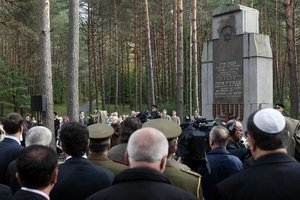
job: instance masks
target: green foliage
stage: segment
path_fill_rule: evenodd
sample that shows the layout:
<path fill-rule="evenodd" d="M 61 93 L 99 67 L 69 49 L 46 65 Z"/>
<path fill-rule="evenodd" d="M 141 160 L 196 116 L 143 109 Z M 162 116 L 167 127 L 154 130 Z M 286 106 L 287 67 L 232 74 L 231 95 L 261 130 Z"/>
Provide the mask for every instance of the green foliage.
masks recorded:
<path fill-rule="evenodd" d="M 17 111 L 22 108 L 29 108 L 30 96 L 28 93 L 28 88 L 27 86 L 28 78 L 27 74 L 20 71 L 11 67 L 6 61 L 6 59 L 2 56 L 0 56 L 0 70 L 1 72 L 0 77 L 0 81 L 1 79 L 2 83 L 0 86 L 0 95 L 1 103 L 4 105 L 13 106 L 15 111 Z"/>

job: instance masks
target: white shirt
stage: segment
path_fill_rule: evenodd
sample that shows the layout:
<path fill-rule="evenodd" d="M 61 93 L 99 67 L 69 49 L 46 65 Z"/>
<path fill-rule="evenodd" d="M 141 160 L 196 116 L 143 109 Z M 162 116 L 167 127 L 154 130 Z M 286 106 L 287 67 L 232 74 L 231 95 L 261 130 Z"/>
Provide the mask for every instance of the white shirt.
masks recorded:
<path fill-rule="evenodd" d="M 16 141 L 21 145 L 20 140 L 16 137 L 8 135 L 5 135 L 4 138 L 8 138 L 12 139 Z"/>
<path fill-rule="evenodd" d="M 38 194 L 43 196 L 47 199 L 50 200 L 49 194 L 48 196 L 46 193 L 45 193 L 39 190 L 27 188 L 25 187 L 21 187 L 21 190 L 23 190 Z"/>

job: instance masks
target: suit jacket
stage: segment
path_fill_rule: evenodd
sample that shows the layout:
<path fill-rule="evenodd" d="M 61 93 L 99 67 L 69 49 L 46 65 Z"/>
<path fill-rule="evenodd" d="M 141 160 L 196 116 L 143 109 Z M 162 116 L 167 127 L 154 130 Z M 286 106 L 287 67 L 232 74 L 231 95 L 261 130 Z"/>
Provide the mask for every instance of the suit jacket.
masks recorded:
<path fill-rule="evenodd" d="M 7 184 L 6 175 L 7 168 L 10 162 L 16 159 L 20 152 L 23 148 L 18 142 L 10 138 L 4 138 L 3 141 L 0 142 L 0 183 Z"/>
<path fill-rule="evenodd" d="M 239 172 L 243 169 L 243 165 L 239 158 L 230 154 L 225 148 L 216 148 L 207 153 L 208 164 L 209 168 L 206 172 L 202 178 L 201 183 L 201 184 L 203 191 L 203 195 L 205 199 L 206 200 L 210 200 L 215 198 L 216 190 L 216 185 L 223 180 L 228 177 Z"/>
<path fill-rule="evenodd" d="M 0 199 L 3 200 L 11 200 L 12 198 L 12 194 L 10 188 L 8 186 L 1 184 L 0 185 Z"/>
<path fill-rule="evenodd" d="M 96 193 L 86 200 L 122 200 L 126 199 L 135 200 L 164 200 L 168 199 L 177 200 L 187 200 L 196 199 L 192 194 L 185 191 L 181 189 L 171 185 L 168 179 L 159 172 L 151 169 L 141 168 L 135 168 L 131 169 L 128 169 L 124 171 L 117 175 L 114 181 L 112 186 Z"/>
<path fill-rule="evenodd" d="M 300 183 L 300 164 L 290 156 L 286 154 L 269 154 L 271 155 L 266 155 L 259 158 L 255 161 L 254 165 L 237 174 L 234 175 L 226 179 L 217 185 L 218 192 L 220 196 L 220 199 L 241 200 L 239 199 L 248 200 L 255 200 L 259 199 L 268 200 L 278 200 L 276 199 L 292 200 L 299 199 Z"/>
<path fill-rule="evenodd" d="M 171 184 L 184 190 L 191 193 L 196 197 L 200 199 L 202 199 L 202 192 L 200 184 L 201 180 L 201 175 L 190 170 L 183 169 L 179 169 L 173 166 L 173 165 L 168 158 L 165 170 L 163 173 L 169 180 Z"/>
<path fill-rule="evenodd" d="M 100 153 L 96 153 L 90 152 L 88 158 L 88 160 L 92 162 L 94 164 L 98 166 L 100 166 L 110 170 L 116 175 L 120 173 L 122 171 L 128 168 L 129 167 L 123 164 L 119 163 L 118 163 L 108 159 L 106 156 Z"/>
<path fill-rule="evenodd" d="M 22 190 L 18 190 L 13 196 L 13 200 L 46 200 L 48 199 L 43 196 L 39 194 L 33 192 Z"/>
<path fill-rule="evenodd" d="M 6 177 L 7 181 L 7 185 L 9 185 L 11 189 L 13 194 L 18 190 L 21 188 L 19 183 L 16 178 L 16 174 L 17 170 L 16 160 L 13 160 L 9 165 L 7 169 Z"/>
<path fill-rule="evenodd" d="M 82 200 L 96 192 L 100 190 L 110 186 L 112 183 L 114 176 L 112 172 L 108 170 L 90 163 L 86 158 L 81 158 L 73 157 L 66 160 L 65 163 L 58 165 L 58 177 L 57 182 L 52 190 L 50 194 L 50 200 Z"/>

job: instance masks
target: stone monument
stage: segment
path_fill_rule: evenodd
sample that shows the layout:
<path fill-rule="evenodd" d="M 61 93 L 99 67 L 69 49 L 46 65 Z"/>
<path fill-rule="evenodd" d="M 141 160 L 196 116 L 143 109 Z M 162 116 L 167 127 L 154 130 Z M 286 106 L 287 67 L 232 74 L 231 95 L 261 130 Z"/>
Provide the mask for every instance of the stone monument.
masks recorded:
<path fill-rule="evenodd" d="M 202 55 L 202 116 L 211 119 L 220 117 L 225 119 L 234 118 L 245 122 L 250 114 L 254 111 L 259 109 L 273 106 L 273 78 L 272 53 L 270 45 L 269 36 L 259 34 L 259 14 L 258 10 L 240 5 L 233 4 L 223 7 L 219 7 L 213 11 L 212 32 L 212 40 L 204 44 Z"/>

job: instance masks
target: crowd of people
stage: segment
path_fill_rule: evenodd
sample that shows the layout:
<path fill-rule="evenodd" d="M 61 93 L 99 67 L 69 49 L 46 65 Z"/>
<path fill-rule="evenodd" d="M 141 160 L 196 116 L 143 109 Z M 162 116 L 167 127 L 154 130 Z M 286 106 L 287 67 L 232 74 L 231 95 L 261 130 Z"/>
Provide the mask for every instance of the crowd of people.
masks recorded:
<path fill-rule="evenodd" d="M 157 106 L 153 105 L 151 112 L 132 112 L 130 116 L 125 115 L 121 117 L 115 112 L 108 117 L 106 113 L 95 112 L 90 116 L 93 120 L 85 119 L 84 113 L 80 112 L 78 122 L 71 122 L 66 118 L 61 118 L 55 112 L 55 133 L 53 138 L 50 130 L 37 124 L 34 125 L 28 120 L 17 113 L 12 113 L 5 117 L 2 122 L 4 137 L 0 144 L 0 199 L 31 200 L 60 200 L 133 199 L 203 199 L 207 200 L 224 199 L 297 199 L 297 192 L 300 187 L 300 164 L 289 153 L 288 147 L 293 134 L 290 129 L 291 124 L 280 111 L 272 108 L 267 108 L 256 111 L 249 116 L 246 123 L 246 132 L 243 127 L 243 123 L 236 119 L 218 123 L 214 121 L 211 126 L 206 123 L 196 111 L 193 117 L 186 117 L 181 124 L 175 110 L 170 117 L 165 109 L 158 113 Z M 59 148 L 64 156 L 63 163 L 58 162 L 57 150 L 50 147 L 51 139 L 57 139 Z M 191 155 L 192 148 L 203 151 L 203 156 Z M 202 140 L 207 143 L 207 148 L 198 148 L 203 145 Z M 294 147 L 294 156 L 298 150 Z M 20 139 L 25 142 L 22 146 Z"/>

